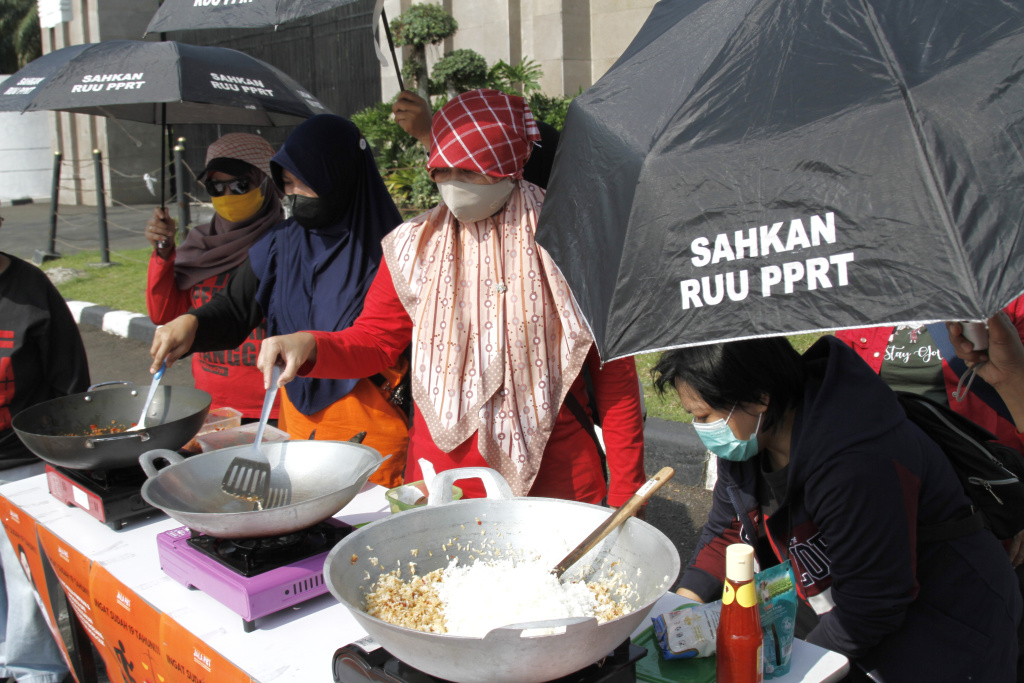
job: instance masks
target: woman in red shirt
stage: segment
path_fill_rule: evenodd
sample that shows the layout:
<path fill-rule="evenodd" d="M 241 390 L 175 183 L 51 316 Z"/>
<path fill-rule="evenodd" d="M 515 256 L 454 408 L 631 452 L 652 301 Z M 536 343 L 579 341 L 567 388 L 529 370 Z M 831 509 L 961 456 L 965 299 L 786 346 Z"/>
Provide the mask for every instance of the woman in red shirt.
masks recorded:
<path fill-rule="evenodd" d="M 515 493 L 621 505 L 644 481 L 642 421 L 636 370 L 632 358 L 601 364 L 588 329 L 559 270 L 533 238 L 545 191 L 519 179 L 538 133 L 525 100 L 485 89 L 461 94 L 434 116 L 429 167 L 445 201 L 428 212 L 398 227 L 383 240 L 384 259 L 365 301 L 363 312 L 351 328 L 335 333 L 303 332 L 265 340 L 259 363 L 268 382 L 270 368 L 281 355 L 286 366 L 280 381 L 285 384 L 300 370 L 310 377 L 361 377 L 393 364 L 404 348 L 410 347 L 414 410 L 405 480 L 421 479 L 419 459 L 429 460 L 437 472 L 457 467 L 488 466 L 501 472 Z M 586 411 L 587 397 L 581 370 L 586 365 L 592 377 L 608 456 L 608 486 L 596 445 L 574 413 Z M 461 481 L 466 496 L 483 495 L 478 481 Z"/>
<path fill-rule="evenodd" d="M 245 133 L 229 133 L 208 146 L 205 170 L 199 176 L 210 195 L 216 213 L 210 222 L 193 228 L 179 247 L 175 248 L 175 226 L 165 208 L 156 208 L 147 225 L 146 235 L 154 248 L 148 271 L 147 307 L 151 320 L 158 325 L 166 324 L 192 309 L 201 307 L 226 285 L 246 259 L 249 248 L 274 225 L 284 220 L 279 191 L 270 179 L 270 161 L 275 151 L 267 141 L 256 135 Z M 211 394 L 213 407 L 230 407 L 240 411 L 247 420 L 259 419 L 265 392 L 256 365 L 260 341 L 266 336 L 266 324 L 262 321 L 237 349 L 197 352 L 191 360 L 195 387 Z M 278 419 L 278 405 L 276 401 L 270 419 Z"/>

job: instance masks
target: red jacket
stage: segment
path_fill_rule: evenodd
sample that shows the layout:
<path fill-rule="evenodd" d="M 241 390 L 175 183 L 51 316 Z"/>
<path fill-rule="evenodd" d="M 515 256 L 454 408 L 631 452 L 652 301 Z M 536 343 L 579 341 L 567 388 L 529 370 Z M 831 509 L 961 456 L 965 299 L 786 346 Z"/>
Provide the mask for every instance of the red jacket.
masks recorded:
<path fill-rule="evenodd" d="M 313 377 L 331 378 L 368 376 L 394 365 L 411 340 L 412 322 L 396 293 L 386 261 L 382 261 L 377 275 L 368 292 L 361 315 L 350 328 L 337 332 L 311 332 L 317 338 L 317 362 L 301 369 Z M 601 365 L 596 351 L 592 348 L 586 362 L 592 377 L 600 415 L 610 477 L 607 493 L 609 506 L 620 506 L 645 482 L 642 417 L 640 412 L 638 379 L 633 359 L 622 359 Z M 606 488 L 596 446 L 569 409 L 563 404 L 544 452 L 539 472 L 530 491 L 531 495 L 598 503 L 605 497 Z M 412 481 L 422 479 L 418 459 L 424 458 L 433 464 L 437 472 L 458 467 L 487 467 L 474 435 L 447 454 L 433 442 L 425 422 L 417 407 L 409 434 L 409 448 L 405 480 Z M 581 405 L 587 406 L 585 383 L 580 375 L 570 389 Z M 475 481 L 460 483 L 466 497 L 482 497 L 484 489 Z"/>
<path fill-rule="evenodd" d="M 973 392 L 969 392 L 963 401 L 958 401 L 951 396 L 957 388 L 960 379 L 944 358 L 943 363 L 943 374 L 950 408 L 994 434 L 999 442 L 1016 449 L 1024 455 L 1024 434 L 1018 431 L 1014 423 L 1000 416 L 985 402 L 976 396 Z M 889 339 L 895 328 L 888 326 L 837 331 L 835 336 L 853 348 L 872 368 L 876 373 L 880 372 L 884 355 Z M 1017 299 L 1004 309 L 1017 329 L 1022 339 L 1024 339 L 1024 296 Z"/>
<path fill-rule="evenodd" d="M 230 407 L 241 411 L 244 418 L 259 418 L 265 393 L 262 374 L 256 366 L 261 341 L 266 335 L 266 323 L 261 323 L 240 347 L 231 350 L 194 353 L 192 357 L 192 370 L 196 388 L 212 395 L 212 407 Z M 186 313 L 191 308 L 199 308 L 225 287 L 235 269 L 211 277 L 187 290 L 178 290 L 174 277 L 175 252 L 165 261 L 154 252 L 150 260 L 148 271 L 147 307 L 151 320 L 157 324 L 165 324 Z M 275 400 L 270 419 L 278 419 L 278 404 Z"/>

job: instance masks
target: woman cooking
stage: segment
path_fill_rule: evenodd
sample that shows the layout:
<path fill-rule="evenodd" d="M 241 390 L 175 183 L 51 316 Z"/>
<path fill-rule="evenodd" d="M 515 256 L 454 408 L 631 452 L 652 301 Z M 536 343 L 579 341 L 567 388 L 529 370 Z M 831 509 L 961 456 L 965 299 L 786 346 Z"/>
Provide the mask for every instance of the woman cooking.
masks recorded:
<path fill-rule="evenodd" d="M 366 142 L 352 123 L 335 115 L 319 115 L 304 122 L 293 131 L 271 161 L 271 173 L 293 217 L 275 226 L 249 250 L 248 257 L 227 287 L 201 308 L 193 310 L 157 330 L 151 349 L 154 372 L 165 358 L 169 364 L 188 352 L 232 348 L 248 335 L 265 315 L 269 334 L 283 334 L 305 329 L 336 331 L 349 327 L 362 310 L 364 297 L 381 261 L 381 238 L 400 222 L 400 216 L 383 183 Z M 287 387 L 281 401 L 279 425 L 295 439 L 346 440 L 363 430 L 368 433 L 363 443 L 391 456 L 370 479 L 388 488 L 400 484 L 408 437 L 404 413 L 391 399 L 405 369 L 405 359 L 396 354 L 394 361 L 362 376 L 373 379 L 301 379 Z"/>
<path fill-rule="evenodd" d="M 636 372 L 631 358 L 602 365 L 564 279 L 533 237 L 545 191 L 519 179 L 538 133 L 524 99 L 481 89 L 455 97 L 434 116 L 428 168 L 445 201 L 430 211 L 398 227 L 384 239 L 384 261 L 368 293 L 364 310 L 351 328 L 336 333 L 304 332 L 266 340 L 259 362 L 269 384 L 271 368 L 281 356 L 285 365 L 280 381 L 286 384 L 300 371 L 311 377 L 360 377 L 391 365 L 411 342 L 414 406 L 406 480 L 422 479 L 419 460 L 424 458 L 438 471 L 467 466 L 489 466 L 501 472 L 516 495 L 544 496 L 621 505 L 644 481 L 642 428 Z M 580 370 L 589 366 L 602 416 L 611 486 L 607 486 L 596 445 L 583 427 L 586 393 Z M 467 496 L 483 495 L 478 481 L 460 482 Z"/>
<path fill-rule="evenodd" d="M 905 415 L 892 391 L 853 351 L 834 337 L 824 337 L 801 357 L 784 338 L 754 339 L 665 352 L 654 371 L 659 391 L 672 384 L 704 444 L 718 456 L 718 475 L 711 511 L 694 555 L 681 580 L 679 593 L 705 603 L 722 597 L 725 545 L 742 541 L 755 547 L 760 567 L 791 560 L 802 603 L 795 635 L 850 657 L 855 666 L 851 679 L 914 683 L 921 681 L 1012 681 L 1015 677 L 1017 650 L 1016 626 L 1021 617 L 1021 597 L 1012 568 L 995 536 L 987 528 L 950 533 L 948 523 L 970 514 L 970 501 L 945 454 Z"/>
<path fill-rule="evenodd" d="M 275 151 L 267 141 L 257 135 L 231 132 L 212 143 L 207 150 L 205 170 L 199 176 L 211 198 L 215 213 L 211 221 L 193 228 L 179 247 L 175 248 L 175 226 L 165 208 L 156 208 L 146 227 L 146 236 L 154 248 L 148 271 L 147 307 L 151 320 L 158 325 L 168 323 L 193 308 L 200 308 L 233 277 L 245 260 L 249 248 L 274 225 L 284 220 L 279 191 L 271 181 L 269 162 Z M 238 348 L 193 354 L 192 370 L 196 388 L 210 393 L 213 407 L 233 407 L 249 420 L 259 419 L 263 400 L 262 379 L 255 365 L 260 341 L 265 335 L 266 325 L 261 321 Z M 276 404 L 270 418 L 278 419 Z"/>

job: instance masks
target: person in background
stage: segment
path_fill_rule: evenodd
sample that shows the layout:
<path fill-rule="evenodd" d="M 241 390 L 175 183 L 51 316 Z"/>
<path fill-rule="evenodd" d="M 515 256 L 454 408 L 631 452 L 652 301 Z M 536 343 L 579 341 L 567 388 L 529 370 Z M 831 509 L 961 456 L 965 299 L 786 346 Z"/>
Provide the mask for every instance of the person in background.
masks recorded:
<path fill-rule="evenodd" d="M 368 146 L 353 123 L 334 115 L 318 115 L 297 126 L 271 161 L 271 177 L 284 195 L 292 217 L 272 228 L 250 249 L 246 259 L 224 289 L 200 308 L 195 308 L 157 330 L 151 348 L 154 373 L 165 359 L 169 365 L 188 352 L 235 348 L 265 317 L 268 333 L 279 335 L 306 329 L 337 331 L 350 327 L 363 308 L 363 302 L 381 260 L 381 239 L 402 220 L 379 174 Z M 365 444 L 391 456 L 369 479 L 389 488 L 400 484 L 408 440 L 407 422 L 397 389 L 407 369 L 407 360 L 397 354 L 393 362 L 353 379 L 300 379 L 282 391 L 279 426 L 294 439 L 346 440 L 366 430 Z"/>
<path fill-rule="evenodd" d="M 969 391 L 964 390 L 968 383 L 961 381 L 967 369 L 962 360 L 958 359 L 944 323 L 926 324 L 910 323 L 903 325 L 837 331 L 835 336 L 849 345 L 894 389 L 921 394 L 950 408 L 993 434 L 998 441 L 1024 454 L 1024 442 L 1004 402 L 982 376 L 971 382 Z M 1019 338 L 1024 339 L 1024 295 L 1004 309 L 1017 330 Z M 960 385 L 962 395 L 955 393 Z"/>
<path fill-rule="evenodd" d="M 523 167 L 538 136 L 525 100 L 489 89 L 460 94 L 434 115 L 429 170 L 445 201 L 390 233 L 384 240 L 384 261 L 368 293 L 363 313 L 351 328 L 336 333 L 307 332 L 265 339 L 259 363 L 269 384 L 272 365 L 283 361 L 282 385 L 300 373 L 312 377 L 359 377 L 391 365 L 411 342 L 414 412 L 406 481 L 421 479 L 421 458 L 438 470 L 486 465 L 502 473 L 515 495 L 543 496 L 620 506 L 645 482 L 643 430 L 635 365 L 632 357 L 601 364 L 589 332 L 560 272 L 533 237 L 545 192 L 534 184 L 521 181 Z M 581 368 L 589 365 L 603 419 L 610 482 L 607 486 L 595 441 L 586 431 L 582 417 L 587 400 Z M 484 495 L 479 481 L 460 481 L 466 497 Z"/>
<path fill-rule="evenodd" d="M 674 387 L 701 440 L 718 457 L 718 475 L 709 518 L 676 592 L 704 603 L 722 597 L 725 545 L 742 541 L 754 547 L 761 568 L 789 559 L 793 568 L 803 609 L 798 614 L 796 636 L 850 657 L 854 665 L 850 680 L 916 683 L 923 681 L 1014 681 L 1018 648 L 1016 633 L 1023 604 L 1014 573 L 994 535 L 986 528 L 937 541 L 942 524 L 971 514 L 971 504 L 946 455 L 901 411 L 895 394 L 846 344 L 826 335 L 800 357 L 785 338 L 756 339 L 667 351 L 653 370 L 656 388 Z"/>
<path fill-rule="evenodd" d="M 227 285 L 246 259 L 249 248 L 274 225 L 284 220 L 280 192 L 271 181 L 269 163 L 275 151 L 267 141 L 256 135 L 245 133 L 229 133 L 208 146 L 205 168 L 199 176 L 211 198 L 215 213 L 211 221 L 192 228 L 180 246 L 175 246 L 175 225 L 165 208 L 156 208 L 146 227 L 146 236 L 154 248 L 148 268 L 147 308 L 152 321 L 159 325 L 168 323 L 193 308 L 200 308 Z M 230 407 L 240 411 L 244 420 L 253 421 L 260 417 L 264 395 L 261 375 L 255 366 L 260 343 L 266 332 L 265 322 L 261 321 L 240 345 L 232 349 L 194 353 L 192 360 L 192 371 L 196 388 L 211 394 L 213 407 Z M 270 417 L 277 420 L 278 405 L 276 401 Z"/>
<path fill-rule="evenodd" d="M 416 93 L 409 91 L 402 91 L 392 108 L 396 123 L 407 133 L 415 138 L 430 151 L 431 145 L 432 106 Z M 535 124 L 540 134 L 540 139 L 535 143 L 534 148 L 523 168 L 522 179 L 547 190 L 547 188 L 560 135 L 559 130 L 548 124 L 536 119 Z"/>
<path fill-rule="evenodd" d="M 44 464 L 24 446 L 12 428 L 12 420 L 20 411 L 44 401 L 87 390 L 90 383 L 87 358 L 78 328 L 63 298 L 40 269 L 16 257 L 0 252 L 0 484 L 44 473 Z M 58 683 L 68 675 L 68 669 L 41 612 L 31 583 L 23 570 L 6 533 L 0 532 L 0 677 L 35 683 Z"/>

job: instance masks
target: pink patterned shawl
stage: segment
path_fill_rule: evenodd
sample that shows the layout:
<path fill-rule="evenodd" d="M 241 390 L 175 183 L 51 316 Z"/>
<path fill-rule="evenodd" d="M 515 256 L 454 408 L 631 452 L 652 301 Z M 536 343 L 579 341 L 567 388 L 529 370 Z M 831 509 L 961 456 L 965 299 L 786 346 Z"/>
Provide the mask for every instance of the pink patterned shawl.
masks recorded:
<path fill-rule="evenodd" d="M 535 242 L 535 231 L 545 191 L 520 180 L 502 214 L 474 223 L 460 224 L 443 203 L 395 229 L 383 240 L 384 252 L 398 295 L 413 321 L 412 368 L 413 395 L 437 446 L 448 453 L 477 432 L 479 449 L 486 462 L 506 478 L 517 496 L 529 493 L 559 410 L 591 347 L 592 337 L 561 273 L 545 250 Z"/>

